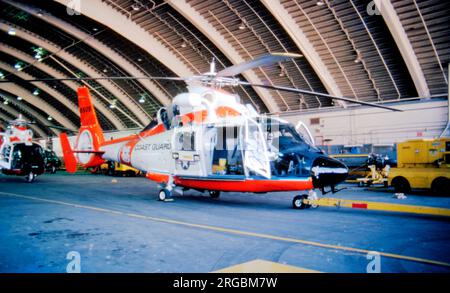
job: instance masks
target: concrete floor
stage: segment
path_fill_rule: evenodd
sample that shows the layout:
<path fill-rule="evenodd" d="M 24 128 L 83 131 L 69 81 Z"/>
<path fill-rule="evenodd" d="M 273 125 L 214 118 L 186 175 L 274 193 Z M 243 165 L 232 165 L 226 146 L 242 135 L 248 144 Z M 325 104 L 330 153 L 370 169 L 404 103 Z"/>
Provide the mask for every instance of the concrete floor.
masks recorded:
<path fill-rule="evenodd" d="M 402 259 L 406 256 L 450 264 L 450 219 L 444 218 L 322 207 L 300 211 L 291 209 L 292 194 L 284 193 L 257 195 L 224 193 L 217 201 L 192 190 L 181 196 L 176 195 L 174 202 L 157 202 L 157 186 L 144 178 L 118 178 L 90 175 L 66 175 L 62 173 L 40 176 L 35 183 L 29 184 L 19 177 L 0 176 L 0 272 L 66 272 L 68 251 L 76 251 L 81 255 L 81 272 L 210 272 L 257 259 L 325 272 L 353 272 L 364 273 L 369 262 L 366 252 L 353 252 L 352 248 L 396 254 L 392 257 L 381 256 L 381 272 L 450 272 L 450 267 Z M 422 194 L 409 196 L 406 200 L 392 199 L 392 191 L 372 191 L 351 187 L 332 197 L 350 198 L 407 204 L 417 204 L 450 208 L 450 199 L 433 197 Z M 200 224 L 205 226 L 193 226 L 189 224 Z"/>

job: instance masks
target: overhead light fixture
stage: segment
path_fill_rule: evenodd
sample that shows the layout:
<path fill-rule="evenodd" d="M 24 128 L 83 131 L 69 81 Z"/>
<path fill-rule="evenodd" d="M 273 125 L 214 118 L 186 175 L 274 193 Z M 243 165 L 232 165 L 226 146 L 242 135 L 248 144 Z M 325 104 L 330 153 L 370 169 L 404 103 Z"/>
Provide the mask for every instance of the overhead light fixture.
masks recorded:
<path fill-rule="evenodd" d="M 184 40 L 181 45 L 182 48 L 186 48 L 187 46 L 186 42 Z"/>
<path fill-rule="evenodd" d="M 41 60 L 46 53 L 47 53 L 46 50 L 41 47 L 32 47 L 32 49 L 35 53 L 34 58 L 38 60 L 38 61 L 42 61 Z"/>
<path fill-rule="evenodd" d="M 24 99 L 20 96 L 17 96 L 16 99 L 20 101 Z"/>
<path fill-rule="evenodd" d="M 117 100 L 115 99 L 113 100 L 112 101 L 109 106 L 110 109 L 115 109 L 116 107 Z"/>
<path fill-rule="evenodd" d="M 38 16 L 41 17 L 43 16 L 43 14 L 42 10 L 39 10 L 37 13 Z"/>
<path fill-rule="evenodd" d="M 15 69 L 19 71 L 21 71 L 23 67 L 23 63 L 21 62 L 17 62 L 14 66 Z"/>
<path fill-rule="evenodd" d="M 0 71 L 0 79 L 3 79 L 5 77 L 4 73 Z"/>
<path fill-rule="evenodd" d="M 40 92 L 39 93 L 39 89 L 36 89 L 33 91 L 33 95 L 38 96 Z"/>
<path fill-rule="evenodd" d="M 139 100 L 139 104 L 140 102 L 141 104 L 145 103 L 146 100 L 145 99 L 144 95 L 142 95 Z"/>
<path fill-rule="evenodd" d="M 323 6 L 324 4 L 324 2 L 322 1 L 317 1 L 316 4 L 318 6 Z"/>
<path fill-rule="evenodd" d="M 16 32 L 14 28 L 10 27 L 8 30 L 8 34 L 12 36 L 16 35 Z"/>
<path fill-rule="evenodd" d="M 238 28 L 240 29 L 238 30 L 243 30 L 247 27 L 246 26 L 244 22 L 241 22 L 241 23 Z"/>
<path fill-rule="evenodd" d="M 108 71 L 105 67 L 103 70 L 104 73 L 108 72 Z"/>
<path fill-rule="evenodd" d="M 140 58 L 138 58 L 137 61 L 140 62 L 143 60 Z"/>
<path fill-rule="evenodd" d="M 94 27 L 93 30 L 94 31 L 98 31 L 98 28 Z"/>
<path fill-rule="evenodd" d="M 285 75 L 285 69 L 284 65 L 281 64 L 279 65 L 280 69 L 279 77 L 284 77 Z"/>
<path fill-rule="evenodd" d="M 357 56 L 355 60 L 354 59 L 354 63 L 358 63 L 361 62 L 361 58 L 362 60 L 361 55 L 359 51 L 360 50 L 355 50 L 356 52 L 356 56 Z"/>
<path fill-rule="evenodd" d="M 136 1 L 131 5 L 133 6 L 131 6 L 134 11 L 136 11 L 140 10 L 140 9 L 142 5 L 140 2 Z"/>
<path fill-rule="evenodd" d="M 50 121 L 52 121 L 54 119 L 50 116 L 48 116 L 47 120 Z"/>
<path fill-rule="evenodd" d="M 8 105 L 9 103 L 8 99 L 5 99 L 3 103 L 4 105 Z"/>

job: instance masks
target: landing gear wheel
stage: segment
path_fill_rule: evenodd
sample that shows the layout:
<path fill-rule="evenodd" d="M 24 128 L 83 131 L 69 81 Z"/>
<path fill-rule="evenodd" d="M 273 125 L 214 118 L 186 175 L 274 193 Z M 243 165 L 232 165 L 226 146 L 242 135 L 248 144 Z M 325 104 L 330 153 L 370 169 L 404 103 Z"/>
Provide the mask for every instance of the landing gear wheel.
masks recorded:
<path fill-rule="evenodd" d="M 411 190 L 408 180 L 402 177 L 396 177 L 392 182 L 392 184 L 394 187 L 396 193 L 409 193 Z"/>
<path fill-rule="evenodd" d="M 449 195 L 450 185 L 450 180 L 444 177 L 438 177 L 440 178 L 436 178 L 432 183 L 431 188 L 432 193 L 437 196 L 447 196 Z"/>
<path fill-rule="evenodd" d="M 159 191 L 158 200 L 161 201 L 165 201 L 171 196 L 171 192 L 167 189 L 162 189 Z"/>
<path fill-rule="evenodd" d="M 303 201 L 303 200 L 308 198 L 308 195 L 304 194 L 305 195 L 298 195 L 294 197 L 292 204 L 294 209 L 306 209 L 311 207 L 311 205 L 305 204 Z"/>
<path fill-rule="evenodd" d="M 220 197 L 220 191 L 210 190 L 209 193 L 210 197 L 215 199 Z"/>
<path fill-rule="evenodd" d="M 29 173 L 25 178 L 28 183 L 30 183 L 34 182 L 34 181 L 36 177 L 36 176 L 33 172 L 29 172 Z"/>

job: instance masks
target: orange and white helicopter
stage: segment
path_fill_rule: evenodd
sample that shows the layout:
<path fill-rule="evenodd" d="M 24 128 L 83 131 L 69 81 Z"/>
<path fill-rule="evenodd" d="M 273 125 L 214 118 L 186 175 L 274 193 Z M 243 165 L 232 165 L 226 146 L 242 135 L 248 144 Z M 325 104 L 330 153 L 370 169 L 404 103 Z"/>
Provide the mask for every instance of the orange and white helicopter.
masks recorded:
<path fill-rule="evenodd" d="M 0 168 L 5 175 L 12 175 L 25 176 L 26 181 L 32 183 L 38 175 L 42 174 L 45 170 L 43 149 L 40 145 L 32 141 L 33 131 L 27 127 L 33 123 L 24 120 L 20 114 L 17 119 L 10 122 L 9 125 L 4 133 L 0 133 Z"/>
<path fill-rule="evenodd" d="M 155 119 L 138 134 L 118 139 L 105 141 L 102 130 L 98 122 L 88 89 L 84 87 L 78 88 L 78 96 L 81 126 L 73 148 L 65 132 L 60 135 L 62 149 L 66 167 L 68 172 L 75 172 L 78 163 L 86 168 L 98 166 L 107 160 L 115 161 L 146 172 L 146 177 L 160 184 L 159 200 L 169 200 L 174 189 L 180 192 L 187 189 L 207 191 L 211 197 L 216 198 L 223 192 L 247 192 L 258 193 L 288 191 L 302 191 L 307 193 L 293 197 L 293 208 L 305 208 L 304 198 L 313 198 L 317 196 L 315 189 L 320 189 L 325 194 L 325 187 L 336 193 L 335 186 L 347 178 L 348 170 L 344 164 L 331 158 L 314 146 L 312 140 L 298 132 L 294 126 L 279 118 L 259 115 L 252 106 L 242 104 L 237 96 L 225 91 L 224 86 L 255 86 L 285 91 L 307 94 L 388 109 L 397 110 L 385 106 L 291 88 L 260 84 L 250 84 L 234 77 L 246 70 L 299 57 L 297 54 L 281 53 L 267 55 L 215 72 L 215 66 L 213 61 L 209 72 L 203 75 L 185 78 L 179 77 L 106 77 L 109 79 L 152 79 L 185 81 L 188 85 L 188 92 L 179 94 L 173 98 L 171 106 L 159 109 Z M 66 78 L 71 80 L 92 79 L 104 79 L 105 77 L 93 78 Z M 46 81 L 44 79 L 30 81 Z"/>

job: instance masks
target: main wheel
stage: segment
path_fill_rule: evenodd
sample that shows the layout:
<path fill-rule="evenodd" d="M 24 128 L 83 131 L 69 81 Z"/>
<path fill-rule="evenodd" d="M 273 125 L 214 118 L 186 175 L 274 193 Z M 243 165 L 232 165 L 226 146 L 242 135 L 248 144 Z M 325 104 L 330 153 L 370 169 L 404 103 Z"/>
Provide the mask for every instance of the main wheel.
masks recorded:
<path fill-rule="evenodd" d="M 171 196 L 171 192 L 167 189 L 161 189 L 159 192 L 159 193 L 158 197 L 159 201 L 164 201 Z"/>
<path fill-rule="evenodd" d="M 303 195 L 299 195 L 295 196 L 292 202 L 293 208 L 296 209 L 305 209 L 310 207 L 312 206 L 304 203 L 304 199 L 307 199 L 308 197 L 309 196 L 305 194 Z"/>
<path fill-rule="evenodd" d="M 432 181 L 431 189 L 433 194 L 439 196 L 448 196 L 450 192 L 450 180 L 447 178 L 443 177 L 439 177 Z"/>
<path fill-rule="evenodd" d="M 219 198 L 220 196 L 220 191 L 210 190 L 209 193 L 210 197 L 213 198 Z"/>
<path fill-rule="evenodd" d="M 395 192 L 400 193 L 407 193 L 411 191 L 410 185 L 407 179 L 403 177 L 397 177 L 393 179 L 392 184 L 394 186 Z"/>
<path fill-rule="evenodd" d="M 36 176 L 33 172 L 29 172 L 27 176 L 25 178 L 28 183 L 31 183 L 35 180 Z"/>

